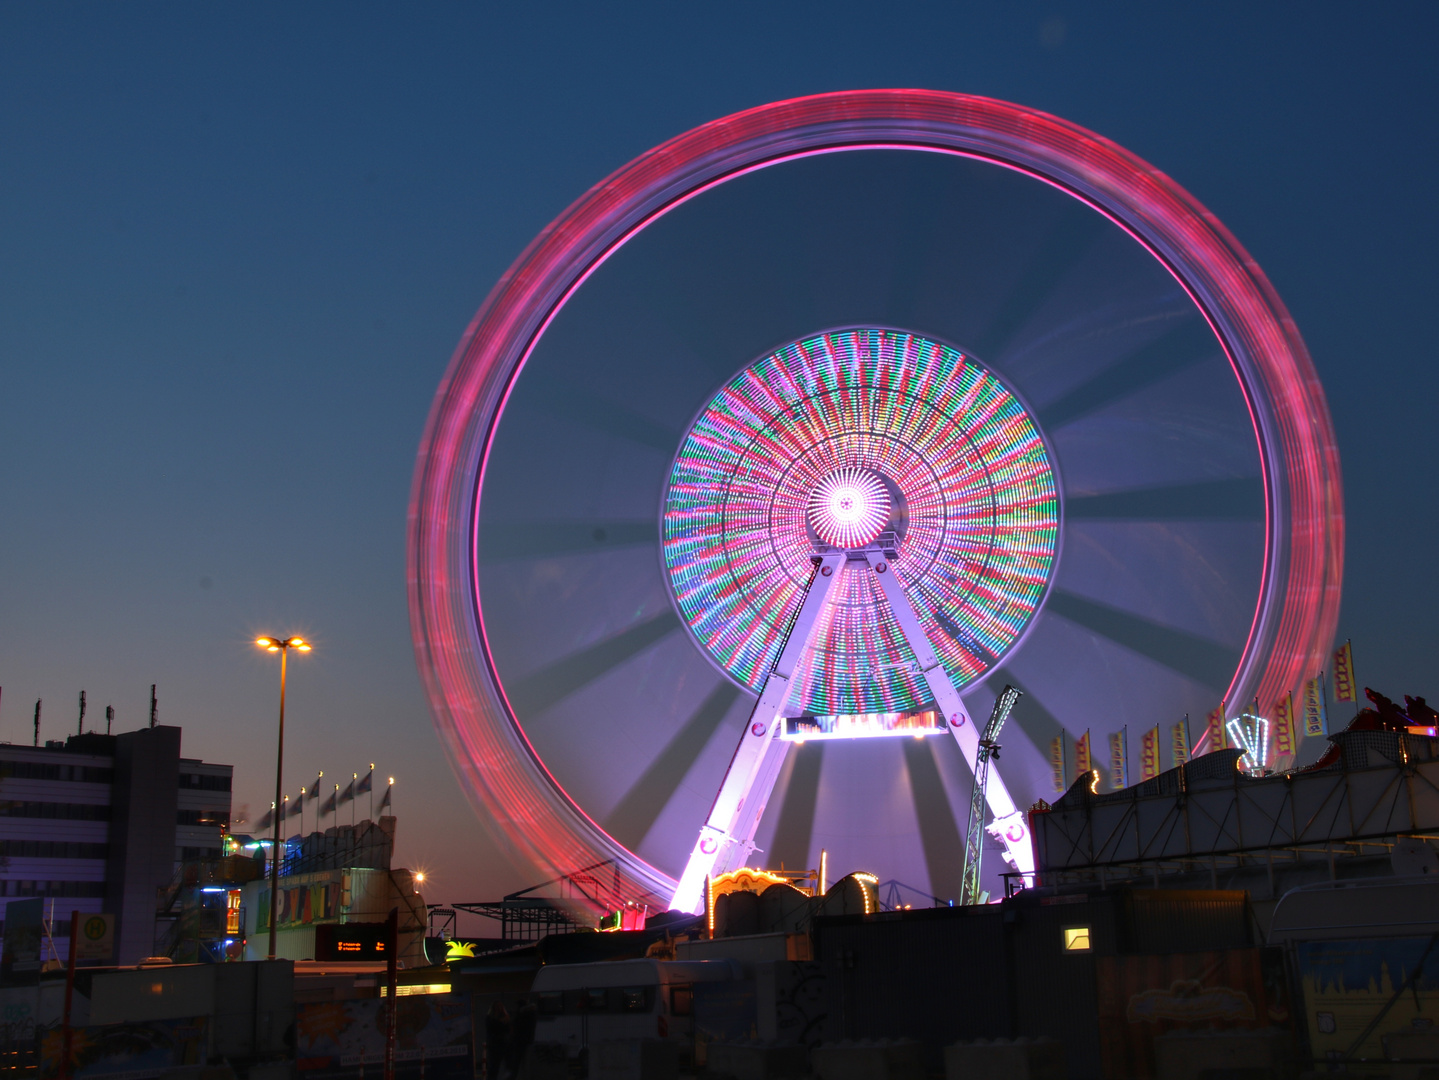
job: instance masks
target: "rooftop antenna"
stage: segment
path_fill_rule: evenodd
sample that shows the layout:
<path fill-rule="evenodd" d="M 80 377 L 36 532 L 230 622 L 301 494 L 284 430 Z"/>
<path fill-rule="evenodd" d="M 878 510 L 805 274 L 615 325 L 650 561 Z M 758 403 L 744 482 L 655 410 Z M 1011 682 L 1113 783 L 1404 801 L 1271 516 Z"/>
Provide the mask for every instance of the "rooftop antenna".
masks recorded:
<path fill-rule="evenodd" d="M 155 728 L 157 721 L 157 707 L 156 684 L 152 684 L 151 691 L 150 714 L 150 728 Z"/>
<path fill-rule="evenodd" d="M 41 716 L 42 699 L 37 699 L 34 715 L 34 740 L 33 745 L 38 748 L 38 740 L 40 728 Z"/>
<path fill-rule="evenodd" d="M 108 737 L 111 733 L 111 730 L 114 717 L 114 710 L 112 705 L 107 705 L 106 710 L 106 734 Z"/>
<path fill-rule="evenodd" d="M 79 694 L 79 718 L 77 731 L 77 735 L 83 735 L 84 731 L 83 725 L 87 704 L 85 691 L 81 690 Z"/>

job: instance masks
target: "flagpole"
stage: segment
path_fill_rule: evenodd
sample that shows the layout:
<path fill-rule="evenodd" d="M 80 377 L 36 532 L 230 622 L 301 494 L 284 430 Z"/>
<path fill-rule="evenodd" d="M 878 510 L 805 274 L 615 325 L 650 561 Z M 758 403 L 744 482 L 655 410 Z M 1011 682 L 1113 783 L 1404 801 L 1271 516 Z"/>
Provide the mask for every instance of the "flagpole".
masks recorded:
<path fill-rule="evenodd" d="M 1129 765 L 1127 738 L 1127 724 L 1122 725 L 1122 752 L 1124 764 L 1124 778 L 1126 788 L 1133 787 L 1131 771 Z"/>
<path fill-rule="evenodd" d="M 1327 681 L 1328 677 L 1326 671 L 1322 670 L 1319 674 L 1319 690 L 1321 698 L 1321 733 L 1326 736 L 1328 735 L 1327 728 Z"/>
<path fill-rule="evenodd" d="M 1353 691 L 1356 719 L 1361 710 L 1359 696 L 1359 683 L 1357 679 L 1357 669 L 1353 658 L 1352 639 L 1346 638 L 1346 645 L 1348 649 L 1349 673 Z"/>

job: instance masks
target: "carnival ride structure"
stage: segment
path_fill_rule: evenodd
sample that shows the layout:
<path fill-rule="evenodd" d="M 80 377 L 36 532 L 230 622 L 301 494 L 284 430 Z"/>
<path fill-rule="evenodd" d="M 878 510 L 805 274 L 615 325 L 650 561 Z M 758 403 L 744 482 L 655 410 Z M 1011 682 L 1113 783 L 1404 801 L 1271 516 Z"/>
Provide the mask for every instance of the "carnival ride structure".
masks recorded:
<path fill-rule="evenodd" d="M 959 831 L 980 739 L 964 699 L 987 705 L 1006 683 L 1023 691 L 1003 763 L 989 766 L 989 829 L 1021 873 L 1031 855 L 1023 807 L 1055 790 L 1047 749 L 1052 740 L 1207 711 L 1220 701 L 1272 700 L 1320 668 L 1337 620 L 1343 534 L 1337 455 L 1326 405 L 1300 336 L 1268 281 L 1227 230 L 1172 181 L 1116 145 L 1060 119 L 1003 102 L 929 91 L 858 91 L 776 103 L 710 123 L 643 155 L 592 189 L 538 236 L 491 293 L 463 338 L 435 399 L 417 463 L 409 524 L 409 588 L 416 655 L 438 728 L 477 811 L 527 860 L 557 873 L 611 859 L 634 897 L 693 911 L 706 873 L 743 865 L 757 848 L 768 865 L 810 866 L 823 846 L 836 866 L 867 867 L 958 897 L 966 844 Z"/>

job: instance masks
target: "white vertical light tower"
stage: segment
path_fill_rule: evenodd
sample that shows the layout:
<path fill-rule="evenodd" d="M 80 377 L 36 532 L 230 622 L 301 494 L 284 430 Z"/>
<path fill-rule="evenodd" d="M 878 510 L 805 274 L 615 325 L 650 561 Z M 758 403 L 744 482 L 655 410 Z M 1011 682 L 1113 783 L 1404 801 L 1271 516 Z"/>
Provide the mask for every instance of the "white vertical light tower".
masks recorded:
<path fill-rule="evenodd" d="M 876 473 L 853 467 L 833 471 L 820 481 L 809 499 L 808 518 L 816 538 L 814 569 L 779 656 L 762 685 L 758 699 L 672 897 L 670 909 L 698 913 L 706 878 L 743 866 L 754 849 L 754 837 L 789 746 L 776 738 L 799 662 L 809 649 L 819 618 L 844 572 L 872 572 L 917 663 L 919 672 L 971 770 L 978 775 L 980 738 L 893 568 L 899 556 L 899 535 L 888 530 L 891 509 L 887 489 Z M 994 819 L 987 829 L 1004 843 L 1007 860 L 1024 875 L 1034 871 L 1027 824 L 997 773 L 989 781 L 983 794 Z"/>

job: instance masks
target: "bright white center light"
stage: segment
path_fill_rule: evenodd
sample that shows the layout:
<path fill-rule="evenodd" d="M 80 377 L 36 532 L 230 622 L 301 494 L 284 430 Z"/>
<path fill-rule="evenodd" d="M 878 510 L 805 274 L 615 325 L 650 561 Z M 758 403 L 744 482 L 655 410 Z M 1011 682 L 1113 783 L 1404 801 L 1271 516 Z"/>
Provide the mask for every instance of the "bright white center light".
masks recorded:
<path fill-rule="evenodd" d="M 855 548 L 874 540 L 889 522 L 890 504 L 888 492 L 883 482 L 873 473 L 863 469 L 851 467 L 838 470 L 824 477 L 812 493 L 808 508 L 808 517 L 816 533 L 825 542 L 836 547 Z"/>

